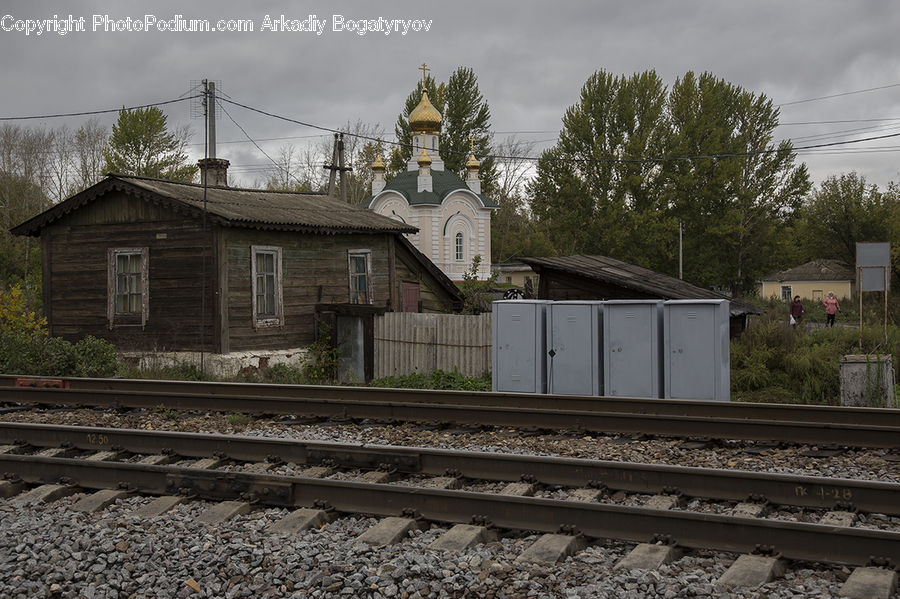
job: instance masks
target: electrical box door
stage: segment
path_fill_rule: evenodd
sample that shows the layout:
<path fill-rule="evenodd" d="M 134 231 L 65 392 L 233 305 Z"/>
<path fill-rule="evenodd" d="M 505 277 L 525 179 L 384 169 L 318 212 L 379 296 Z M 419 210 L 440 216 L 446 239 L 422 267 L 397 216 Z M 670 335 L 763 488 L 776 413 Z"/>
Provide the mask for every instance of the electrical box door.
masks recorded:
<path fill-rule="evenodd" d="M 664 304 L 664 327 L 665 397 L 676 399 L 717 400 L 729 401 L 730 397 L 729 302 L 725 300 L 670 300 Z"/>
<path fill-rule="evenodd" d="M 598 396 L 602 394 L 602 362 L 601 358 L 602 334 L 602 301 L 560 301 L 548 305 L 547 328 L 547 364 L 548 392 L 555 394 L 580 395 L 591 395 Z"/>
<path fill-rule="evenodd" d="M 604 336 L 603 358 L 604 394 L 608 396 L 658 398 L 662 396 L 661 334 L 662 322 L 662 301 L 652 300 L 612 300 L 603 303 Z"/>
<path fill-rule="evenodd" d="M 549 302 L 541 300 L 503 300 L 493 302 L 492 341 L 493 348 L 492 361 L 493 365 L 492 380 L 492 390 L 502 392 L 546 393 L 546 375 L 545 364 L 546 342 L 546 306 Z"/>

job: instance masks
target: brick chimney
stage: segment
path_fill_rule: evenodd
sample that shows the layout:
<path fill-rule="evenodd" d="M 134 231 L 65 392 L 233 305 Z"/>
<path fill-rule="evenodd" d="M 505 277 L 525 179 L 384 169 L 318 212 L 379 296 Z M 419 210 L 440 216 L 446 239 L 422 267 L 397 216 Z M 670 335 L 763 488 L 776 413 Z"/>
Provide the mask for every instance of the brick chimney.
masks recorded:
<path fill-rule="evenodd" d="M 201 185 L 206 184 L 212 187 L 227 187 L 227 170 L 230 164 L 228 160 L 216 158 L 207 158 L 198 160 L 201 178 Z"/>

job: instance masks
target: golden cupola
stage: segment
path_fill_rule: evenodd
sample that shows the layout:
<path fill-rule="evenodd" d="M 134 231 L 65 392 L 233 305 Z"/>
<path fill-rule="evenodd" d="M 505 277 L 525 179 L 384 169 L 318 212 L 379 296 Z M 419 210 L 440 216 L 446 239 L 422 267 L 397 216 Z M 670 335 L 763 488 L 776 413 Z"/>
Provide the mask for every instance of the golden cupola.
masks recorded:
<path fill-rule="evenodd" d="M 371 166 L 372 171 L 375 173 L 384 173 L 386 170 L 386 166 L 383 160 L 380 151 L 376 156 L 376 157 Z"/>
<path fill-rule="evenodd" d="M 438 110 L 433 106 L 428 97 L 427 91 L 423 90 L 422 97 L 419 103 L 409 115 L 409 122 L 410 128 L 413 133 L 434 133 L 439 131 L 441 126 L 442 116 Z"/>
<path fill-rule="evenodd" d="M 417 160 L 419 167 L 424 168 L 429 168 L 432 164 L 432 160 L 427 151 L 423 148 Z"/>

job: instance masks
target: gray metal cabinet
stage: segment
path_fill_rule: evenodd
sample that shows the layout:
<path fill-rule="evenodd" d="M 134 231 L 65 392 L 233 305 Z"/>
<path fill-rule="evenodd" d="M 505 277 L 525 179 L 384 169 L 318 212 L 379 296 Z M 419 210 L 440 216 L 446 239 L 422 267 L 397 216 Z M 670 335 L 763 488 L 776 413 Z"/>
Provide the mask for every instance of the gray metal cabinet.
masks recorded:
<path fill-rule="evenodd" d="M 545 368 L 546 338 L 546 305 L 551 302 L 541 300 L 504 300 L 493 302 L 492 343 L 493 347 L 492 360 L 492 387 L 493 391 L 506 392 L 546 393 L 546 372 Z"/>
<path fill-rule="evenodd" d="M 597 396 L 602 394 L 602 363 L 601 356 L 602 334 L 602 301 L 558 301 L 547 306 L 547 373 L 549 393 L 575 395 L 590 395 Z"/>
<path fill-rule="evenodd" d="M 662 358 L 661 354 L 662 308 L 663 302 L 656 300 L 609 300 L 603 304 L 603 360 L 604 394 L 608 396 L 658 398 L 662 396 Z"/>
<path fill-rule="evenodd" d="M 665 397 L 676 399 L 719 400 L 728 401 L 730 397 L 729 302 L 725 300 L 671 300 L 664 303 L 664 343 Z"/>

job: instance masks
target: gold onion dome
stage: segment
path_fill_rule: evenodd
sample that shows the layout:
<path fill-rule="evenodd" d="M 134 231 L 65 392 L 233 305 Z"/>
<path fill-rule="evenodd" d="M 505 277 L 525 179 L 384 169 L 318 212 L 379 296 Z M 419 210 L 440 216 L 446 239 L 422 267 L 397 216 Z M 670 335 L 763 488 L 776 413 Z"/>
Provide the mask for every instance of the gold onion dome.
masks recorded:
<path fill-rule="evenodd" d="M 432 163 L 432 160 L 425 149 L 424 147 L 421 153 L 418 158 L 417 162 L 420 167 L 430 167 Z"/>
<path fill-rule="evenodd" d="M 409 124 L 412 132 L 435 132 L 440 130 L 442 116 L 431 103 L 428 97 L 427 91 L 423 90 L 422 98 L 414 110 L 410 113 L 409 120 Z"/>
<path fill-rule="evenodd" d="M 466 169 L 470 171 L 477 171 L 480 167 L 480 163 L 475 157 L 474 153 L 471 153 L 465 165 Z"/>
<path fill-rule="evenodd" d="M 376 173 L 384 173 L 386 170 L 386 166 L 382 158 L 381 154 L 378 154 L 373 162 L 371 166 L 372 171 Z"/>

